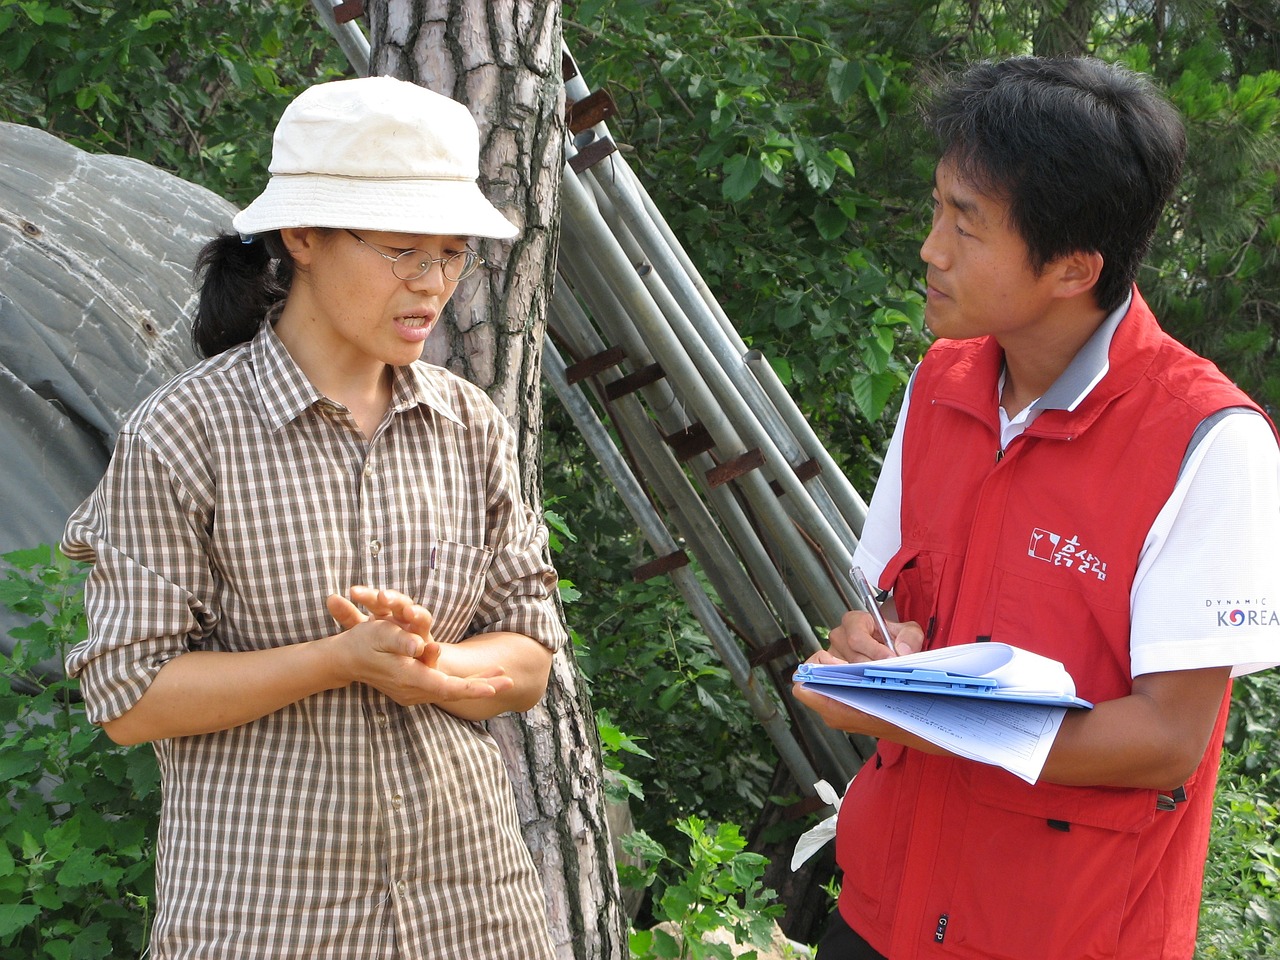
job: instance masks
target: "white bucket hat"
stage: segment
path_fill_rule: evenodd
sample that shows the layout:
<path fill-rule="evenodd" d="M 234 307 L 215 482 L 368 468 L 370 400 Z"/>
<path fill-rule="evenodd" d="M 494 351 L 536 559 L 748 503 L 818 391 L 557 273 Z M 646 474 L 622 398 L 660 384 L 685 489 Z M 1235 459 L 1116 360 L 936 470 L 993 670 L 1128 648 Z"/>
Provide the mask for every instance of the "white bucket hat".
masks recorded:
<path fill-rule="evenodd" d="M 232 220 L 234 229 L 244 236 L 290 227 L 331 227 L 446 236 L 510 239 L 519 232 L 482 194 L 477 184 L 479 135 L 475 121 L 466 106 L 415 84 L 390 77 L 373 77 L 322 83 L 306 89 L 287 106 L 275 130 L 269 181 L 263 192 Z"/>

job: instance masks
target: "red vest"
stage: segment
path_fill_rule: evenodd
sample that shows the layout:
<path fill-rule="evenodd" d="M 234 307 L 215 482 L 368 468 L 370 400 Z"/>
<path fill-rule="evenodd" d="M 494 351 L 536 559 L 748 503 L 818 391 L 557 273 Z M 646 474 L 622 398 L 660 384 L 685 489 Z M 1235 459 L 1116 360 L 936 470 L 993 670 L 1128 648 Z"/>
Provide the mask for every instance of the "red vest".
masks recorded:
<path fill-rule="evenodd" d="M 1129 597 L 1143 541 L 1174 487 L 1190 438 L 1203 419 L 1225 407 L 1256 407 L 1213 366 L 1165 335 L 1135 290 L 1133 305 L 1111 339 L 1109 371 L 1074 411 L 1045 410 L 1001 456 L 996 388 L 1004 354 L 994 340 L 940 341 L 931 348 L 917 371 L 903 441 L 902 548 L 885 569 L 880 586 L 892 586 L 900 618 L 926 627 L 927 648 L 992 638 L 1061 660 L 1075 679 L 1079 695 L 1096 703 L 1130 694 Z M 943 957 L 979 960 L 1179 960 L 1192 957 L 1210 817 L 1228 696 L 1206 755 L 1185 788 L 1189 799 L 1170 810 L 1157 809 L 1157 790 L 1029 785 L 998 767 L 928 755 L 885 741 L 857 776 L 841 806 L 836 854 L 845 873 L 839 908 L 849 924 L 890 960 Z"/>

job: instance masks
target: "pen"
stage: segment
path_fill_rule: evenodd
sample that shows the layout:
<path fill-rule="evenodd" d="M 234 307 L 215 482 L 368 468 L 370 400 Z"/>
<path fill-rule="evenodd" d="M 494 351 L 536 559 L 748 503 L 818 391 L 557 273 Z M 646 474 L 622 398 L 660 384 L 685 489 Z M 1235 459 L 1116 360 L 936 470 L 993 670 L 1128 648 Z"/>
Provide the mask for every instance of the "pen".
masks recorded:
<path fill-rule="evenodd" d="M 875 592 L 866 576 L 860 567 L 854 566 L 850 568 L 850 577 L 861 602 L 873 618 L 875 624 L 892 656 L 897 656 L 887 624 L 882 615 L 875 597 Z"/>

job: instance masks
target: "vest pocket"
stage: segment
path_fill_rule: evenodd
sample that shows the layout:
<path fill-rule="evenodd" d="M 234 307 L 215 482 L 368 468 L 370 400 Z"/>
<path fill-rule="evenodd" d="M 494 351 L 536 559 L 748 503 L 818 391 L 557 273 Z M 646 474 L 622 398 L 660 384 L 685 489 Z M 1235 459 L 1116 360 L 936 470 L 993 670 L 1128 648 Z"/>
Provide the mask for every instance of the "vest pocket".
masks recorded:
<path fill-rule="evenodd" d="M 1050 784 L 1027 785 L 1000 771 L 963 764 L 960 776 L 971 798 L 957 847 L 951 852 L 955 862 L 972 866 L 951 894 L 949 937 L 992 960 L 1016 960 L 1030 956 L 1076 958 L 1114 956 L 1134 878 L 1141 831 L 1155 817 L 1155 791 L 1067 787 Z"/>
<path fill-rule="evenodd" d="M 898 617 L 901 622 L 915 621 L 925 633 L 924 649 L 932 648 L 934 637 L 940 635 L 938 619 L 938 591 L 947 560 L 946 556 L 903 547 L 886 566 L 880 581 L 890 583 Z"/>

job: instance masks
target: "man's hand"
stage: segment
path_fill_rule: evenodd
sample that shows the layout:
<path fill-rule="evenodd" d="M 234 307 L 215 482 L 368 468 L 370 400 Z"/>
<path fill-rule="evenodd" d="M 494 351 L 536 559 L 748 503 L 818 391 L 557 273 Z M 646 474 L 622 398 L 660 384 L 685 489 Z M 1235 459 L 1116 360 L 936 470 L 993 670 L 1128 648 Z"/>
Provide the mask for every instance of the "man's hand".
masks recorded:
<path fill-rule="evenodd" d="M 839 659 L 813 662 L 861 662 L 917 652 L 923 648 L 924 634 L 918 623 L 913 622 L 899 623 L 891 619 L 892 610 L 886 610 L 886 623 L 891 634 L 890 638 L 881 637 L 871 614 L 864 611 L 850 611 L 845 614 L 840 624 L 831 630 L 828 638 L 830 654 Z M 888 645 L 890 641 L 893 645 L 892 652 Z"/>
<path fill-rule="evenodd" d="M 834 664 L 877 660 L 917 652 L 923 647 L 924 633 L 916 622 L 900 623 L 891 618 L 897 614 L 890 603 L 884 611 L 894 647 L 892 652 L 881 636 L 870 613 L 863 611 L 847 611 L 839 625 L 829 632 L 829 649 L 814 653 L 806 662 L 818 664 Z M 891 740 L 936 753 L 943 751 L 885 721 L 798 684 L 793 684 L 793 694 L 797 700 L 816 712 L 826 725 L 837 730 Z"/>

